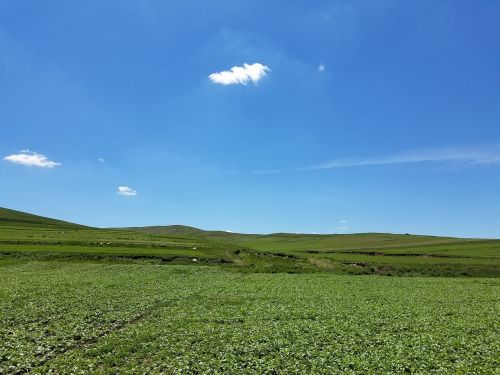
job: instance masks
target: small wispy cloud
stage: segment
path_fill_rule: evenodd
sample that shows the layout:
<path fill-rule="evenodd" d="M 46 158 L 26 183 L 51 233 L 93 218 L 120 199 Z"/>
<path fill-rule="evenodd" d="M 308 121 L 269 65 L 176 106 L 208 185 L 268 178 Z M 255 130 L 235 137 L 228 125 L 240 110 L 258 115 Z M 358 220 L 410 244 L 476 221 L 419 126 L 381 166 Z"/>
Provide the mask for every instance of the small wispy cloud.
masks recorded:
<path fill-rule="evenodd" d="M 227 85 L 238 84 L 246 85 L 247 83 L 252 82 L 255 84 L 268 74 L 266 73 L 271 71 L 269 67 L 259 63 L 249 64 L 244 63 L 242 67 L 238 66 L 233 67 L 228 71 L 224 71 L 213 73 L 209 75 L 209 79 L 213 82 L 217 84 Z"/>
<path fill-rule="evenodd" d="M 118 195 L 127 196 L 136 196 L 138 191 L 127 186 L 119 186 L 118 189 L 117 193 Z"/>
<path fill-rule="evenodd" d="M 49 160 L 48 157 L 42 154 L 25 149 L 26 150 L 22 150 L 17 154 L 12 154 L 5 157 L 4 156 L 4 160 L 17 164 L 28 166 L 31 166 L 43 168 L 51 168 L 63 165 L 62 164 L 54 161 Z"/>
<path fill-rule="evenodd" d="M 335 159 L 322 163 L 305 167 L 292 168 L 288 169 L 282 169 L 256 170 L 252 172 L 255 174 L 275 174 L 287 172 L 328 169 L 349 168 L 369 166 L 399 165 L 425 163 L 446 163 L 464 167 L 478 165 L 500 165 L 500 146 L 487 146 L 483 147 L 445 148 L 411 151 L 386 155 L 339 159 Z"/>
<path fill-rule="evenodd" d="M 341 219 L 339 220 L 338 221 L 338 225 L 335 229 L 335 231 L 339 232 L 343 232 L 351 230 L 350 229 L 350 227 L 348 225 L 348 220 L 346 219 Z"/>
<path fill-rule="evenodd" d="M 325 64 L 321 63 L 318 67 L 318 72 L 324 72 L 326 68 Z"/>
<path fill-rule="evenodd" d="M 350 230 L 350 227 L 346 226 L 339 226 L 341 227 L 336 227 L 335 230 L 338 231 L 346 231 Z"/>
<path fill-rule="evenodd" d="M 374 166 L 415 163 L 436 162 L 450 162 L 468 165 L 491 164 L 500 164 L 500 150 L 475 149 L 469 148 L 459 149 L 446 148 L 442 149 L 437 149 L 407 152 L 383 156 L 378 156 L 362 158 L 342 159 L 336 159 L 320 164 L 304 168 L 302 169 L 329 169 L 351 167 Z"/>

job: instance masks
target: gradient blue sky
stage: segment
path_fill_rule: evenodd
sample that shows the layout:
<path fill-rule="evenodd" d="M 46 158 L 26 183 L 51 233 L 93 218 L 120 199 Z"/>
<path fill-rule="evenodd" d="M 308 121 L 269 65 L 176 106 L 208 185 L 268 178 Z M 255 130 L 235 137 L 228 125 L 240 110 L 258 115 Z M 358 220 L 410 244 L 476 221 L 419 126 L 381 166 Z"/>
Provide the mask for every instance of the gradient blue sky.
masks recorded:
<path fill-rule="evenodd" d="M 401 1 L 133 1 L 0 1 L 0 206 L 97 226 L 184 224 L 205 228 L 248 232 L 404 232 L 442 235 L 500 237 L 500 1 Z M 271 70 L 257 83 L 222 85 L 210 81 L 208 75 L 245 64 L 261 63 Z M 49 168 L 21 165 L 4 158 L 32 150 L 61 165 Z M 136 196 L 116 194 L 120 185 L 137 190 Z"/>

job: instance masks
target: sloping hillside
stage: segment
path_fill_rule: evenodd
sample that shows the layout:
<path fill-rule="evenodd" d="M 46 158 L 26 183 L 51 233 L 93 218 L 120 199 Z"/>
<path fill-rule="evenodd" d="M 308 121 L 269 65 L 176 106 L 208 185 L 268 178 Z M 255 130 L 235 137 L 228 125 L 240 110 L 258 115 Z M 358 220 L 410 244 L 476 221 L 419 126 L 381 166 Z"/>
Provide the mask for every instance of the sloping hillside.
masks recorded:
<path fill-rule="evenodd" d="M 60 228 L 74 227 L 85 228 L 85 226 L 64 221 L 45 217 L 27 213 L 10 209 L 0 207 L 0 225 L 10 225 L 8 226 L 17 225 L 35 226 L 54 227 L 62 227 Z"/>

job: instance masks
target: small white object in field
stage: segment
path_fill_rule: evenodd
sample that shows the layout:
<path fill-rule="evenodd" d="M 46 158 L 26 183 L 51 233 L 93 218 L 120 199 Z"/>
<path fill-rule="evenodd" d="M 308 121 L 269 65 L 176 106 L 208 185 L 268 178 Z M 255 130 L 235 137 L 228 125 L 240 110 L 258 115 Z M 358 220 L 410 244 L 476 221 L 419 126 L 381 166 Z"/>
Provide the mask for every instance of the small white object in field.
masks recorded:
<path fill-rule="evenodd" d="M 198 248 L 196 247 L 194 247 L 191 249 L 195 250 Z"/>
<path fill-rule="evenodd" d="M 192 259 L 193 262 L 197 262 L 198 260 L 195 258 Z"/>

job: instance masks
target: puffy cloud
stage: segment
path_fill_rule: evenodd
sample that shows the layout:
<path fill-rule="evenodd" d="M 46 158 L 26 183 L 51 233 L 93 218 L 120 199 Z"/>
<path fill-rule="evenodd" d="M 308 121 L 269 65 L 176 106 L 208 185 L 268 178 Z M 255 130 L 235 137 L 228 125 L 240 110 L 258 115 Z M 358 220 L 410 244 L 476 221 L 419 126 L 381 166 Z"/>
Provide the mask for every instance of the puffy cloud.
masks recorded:
<path fill-rule="evenodd" d="M 45 155 L 35 152 L 28 150 L 21 150 L 18 154 L 14 154 L 4 157 L 4 160 L 17 164 L 28 166 L 33 166 L 43 168 L 51 168 L 62 165 L 61 163 L 55 162 L 48 159 Z"/>
<path fill-rule="evenodd" d="M 127 186 L 120 186 L 119 185 L 117 194 L 119 195 L 128 196 L 136 196 L 138 191 Z"/>
<path fill-rule="evenodd" d="M 322 72 L 325 71 L 326 67 L 323 63 L 319 65 L 318 68 L 318 72 Z"/>
<path fill-rule="evenodd" d="M 238 84 L 246 85 L 250 81 L 255 84 L 263 78 L 270 70 L 270 68 L 266 66 L 259 63 L 249 64 L 244 63 L 242 67 L 237 66 L 230 68 L 232 70 L 213 73 L 209 75 L 209 79 L 213 82 L 219 84 L 225 85 Z"/>

